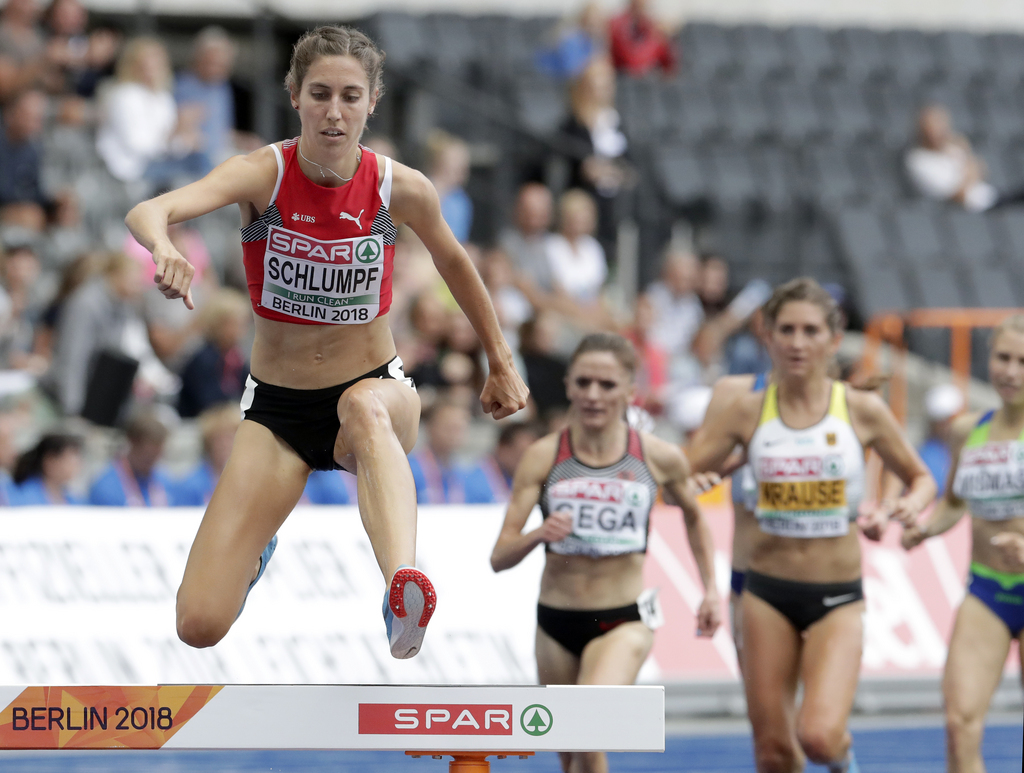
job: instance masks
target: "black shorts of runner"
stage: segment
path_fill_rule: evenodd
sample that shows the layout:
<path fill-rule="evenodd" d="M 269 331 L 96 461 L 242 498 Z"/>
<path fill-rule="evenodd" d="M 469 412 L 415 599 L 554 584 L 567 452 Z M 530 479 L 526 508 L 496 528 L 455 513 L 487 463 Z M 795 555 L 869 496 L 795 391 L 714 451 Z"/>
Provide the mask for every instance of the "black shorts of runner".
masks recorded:
<path fill-rule="evenodd" d="M 588 643 L 624 623 L 642 620 L 638 604 L 634 603 L 623 607 L 600 610 L 568 610 L 552 608 L 538 603 L 537 612 L 538 627 L 578 658 Z"/>
<path fill-rule="evenodd" d="M 412 380 L 405 376 L 401 359 L 396 357 L 387 363 L 355 379 L 336 386 L 309 390 L 293 389 L 265 383 L 250 375 L 247 380 L 246 389 L 241 402 L 243 419 L 255 422 L 266 427 L 288 444 L 312 470 L 327 470 L 340 469 L 334 458 L 335 445 L 340 428 L 338 413 L 338 402 L 343 393 L 358 382 L 367 379 L 392 379 L 402 381 L 414 388 Z"/>
<path fill-rule="evenodd" d="M 840 583 L 806 583 L 770 577 L 748 569 L 745 576 L 744 592 L 750 593 L 766 602 L 787 618 L 798 631 L 803 632 L 838 607 L 864 600 L 862 579 Z"/>

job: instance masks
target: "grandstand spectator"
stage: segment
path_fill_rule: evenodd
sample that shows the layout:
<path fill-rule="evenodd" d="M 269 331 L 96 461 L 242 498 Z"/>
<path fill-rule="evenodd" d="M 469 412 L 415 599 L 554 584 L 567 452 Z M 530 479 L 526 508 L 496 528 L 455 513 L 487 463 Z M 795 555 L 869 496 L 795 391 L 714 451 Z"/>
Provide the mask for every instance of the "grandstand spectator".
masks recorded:
<path fill-rule="evenodd" d="M 55 69 L 54 86 L 56 90 L 88 98 L 94 97 L 99 80 L 108 73 L 116 57 L 120 42 L 119 35 L 108 29 L 97 29 L 88 33 L 88 12 L 79 0 L 53 0 L 45 12 L 44 24 L 48 33 L 47 52 Z"/>
<path fill-rule="evenodd" d="M 67 188 L 58 195 L 54 197 L 49 225 L 42 237 L 39 247 L 40 257 L 45 267 L 51 270 L 61 270 L 80 256 L 95 248 L 96 241 L 83 221 L 81 203 L 78 197 L 71 188 Z"/>
<path fill-rule="evenodd" d="M 508 501 L 515 471 L 527 448 L 542 435 L 541 428 L 532 423 L 507 423 L 500 433 L 493 452 L 467 471 L 465 481 L 465 500 L 467 504 L 503 503 Z"/>
<path fill-rule="evenodd" d="M 44 283 L 40 283 L 40 264 L 35 251 L 35 240 L 32 234 L 20 229 L 7 229 L 2 236 L 3 253 L 0 257 L 0 294 L 5 296 L 4 302 L 8 310 L 4 320 L 0 321 L 0 369 L 8 368 L 28 371 L 38 376 L 44 372 L 49 364 L 47 359 L 37 353 L 34 340 L 36 324 L 44 309 L 44 301 L 40 294 L 45 291 Z"/>
<path fill-rule="evenodd" d="M 198 311 L 204 342 L 182 370 L 178 409 L 181 416 L 187 418 L 196 416 L 208 408 L 219 403 L 239 400 L 244 392 L 249 369 L 249 363 L 241 344 L 246 335 L 251 317 L 248 300 L 241 292 L 231 289 L 221 289 Z"/>
<path fill-rule="evenodd" d="M 649 295 L 641 295 L 636 299 L 633 323 L 623 334 L 633 345 L 637 355 L 637 366 L 634 384 L 634 403 L 653 415 L 659 415 L 664 407 L 669 379 L 669 354 L 653 336 L 653 328 L 655 320 L 655 307 Z"/>
<path fill-rule="evenodd" d="M 950 115 L 947 109 L 939 105 L 928 105 L 921 110 L 918 117 L 918 133 L 917 144 L 907 154 L 905 161 L 910 179 L 921 194 L 929 198 L 956 203 L 971 211 L 984 211 L 997 205 L 999 192 L 985 180 L 986 171 L 984 162 L 974 153 L 968 140 L 963 136 L 953 132 Z"/>
<path fill-rule="evenodd" d="M 566 408 L 568 404 L 564 383 L 568 359 L 558 354 L 559 318 L 551 312 L 540 311 L 537 315 L 523 324 L 519 331 L 520 352 L 526 371 L 526 380 L 530 390 L 530 396 L 536 407 L 538 415 L 543 419 L 553 412 Z"/>
<path fill-rule="evenodd" d="M 53 358 L 45 382 L 66 414 L 77 415 L 83 408 L 90 371 L 98 355 L 106 350 L 126 355 L 126 336 L 130 328 L 144 329 L 136 307 L 144 286 L 139 264 L 122 253 L 113 253 L 107 257 L 101 274 L 86 281 L 68 297 L 61 310 L 57 322 L 53 348 Z"/>
<path fill-rule="evenodd" d="M 677 62 L 677 56 L 671 40 L 648 11 L 648 0 L 629 0 L 627 9 L 611 20 L 609 27 L 609 39 L 610 51 L 615 69 L 635 77 L 642 76 L 659 67 L 665 74 L 674 72 Z"/>
<path fill-rule="evenodd" d="M 963 394 L 959 388 L 952 384 L 935 385 L 927 391 L 925 398 L 925 410 L 928 421 L 927 437 L 918 448 L 919 455 L 928 467 L 938 486 L 938 497 L 944 494 L 949 471 L 952 461 L 950 447 L 951 430 L 953 422 L 964 410 L 965 402 Z"/>
<path fill-rule="evenodd" d="M 257 149 L 261 141 L 252 134 L 236 131 L 234 94 L 230 80 L 237 53 L 235 43 L 221 27 L 209 26 L 199 32 L 193 44 L 191 65 L 189 70 L 178 75 L 175 82 L 174 95 L 180 114 L 185 115 L 191 112 L 197 124 L 200 140 L 198 149 L 211 167 L 240 151 L 247 152 Z"/>
<path fill-rule="evenodd" d="M 403 361 L 410 375 L 419 387 L 435 387 L 444 386 L 445 382 L 440 366 L 445 341 L 449 331 L 451 316 L 438 294 L 431 288 L 417 295 L 410 306 L 409 313 L 411 328 L 410 340 L 403 349 L 409 354 Z"/>
<path fill-rule="evenodd" d="M 85 504 L 67 488 L 80 474 L 82 459 L 82 440 L 76 436 L 63 434 L 45 434 L 34 447 L 19 456 L 13 475 L 15 487 L 11 494 L 11 506 L 52 505 L 72 505 Z"/>
<path fill-rule="evenodd" d="M 607 20 L 600 4 L 592 0 L 585 4 L 577 15 L 558 24 L 552 32 L 553 42 L 537 51 L 535 59 L 537 69 L 543 73 L 556 78 L 569 79 L 577 77 L 586 67 L 593 57 L 604 52 L 606 45 Z"/>
<path fill-rule="evenodd" d="M 434 130 L 427 140 L 428 162 L 428 176 L 438 192 L 442 216 L 458 240 L 463 243 L 469 242 L 473 218 L 473 204 L 464 187 L 470 176 L 470 151 L 468 145 L 461 139 L 441 130 Z"/>
<path fill-rule="evenodd" d="M 699 297 L 705 316 L 713 316 L 725 310 L 729 299 L 730 276 L 729 265 L 725 259 L 715 254 L 705 254 L 700 261 L 700 272 L 696 290 Z"/>
<path fill-rule="evenodd" d="M 466 499 L 465 481 L 466 469 L 456 461 L 455 456 L 464 444 L 470 418 L 469 411 L 463 403 L 444 395 L 435 402 L 425 420 L 426 444 L 408 456 L 415 484 L 418 504 L 445 504 L 464 503 Z"/>
<path fill-rule="evenodd" d="M 124 455 L 116 457 L 95 480 L 90 488 L 88 500 L 90 505 L 117 507 L 164 507 L 170 505 L 169 491 L 174 485 L 166 473 L 157 466 L 162 457 L 169 430 L 153 411 L 143 410 L 132 416 L 125 430 L 128 447 Z"/>
<path fill-rule="evenodd" d="M 136 183 L 145 180 L 155 187 L 170 184 L 176 179 L 200 176 L 210 169 L 206 157 L 198 151 L 202 141 L 198 128 L 198 116 L 195 111 L 183 112 L 180 118 L 171 92 L 172 74 L 167 52 L 162 42 L 155 38 L 139 37 L 129 42 L 119 56 L 116 69 L 117 82 L 103 95 L 97 138 L 97 149 L 112 175 L 123 182 Z"/>
<path fill-rule="evenodd" d="M 547 241 L 553 218 L 553 198 L 547 187 L 540 183 L 533 182 L 522 185 L 517 196 L 513 228 L 504 230 L 499 238 L 499 246 L 511 260 L 517 276 L 526 277 L 541 290 L 553 290 L 553 281 L 547 253 Z"/>
<path fill-rule="evenodd" d="M 743 332 L 751 318 L 771 295 L 772 287 L 762 279 L 752 279 L 728 304 L 724 303 L 726 295 L 711 287 L 703 296 L 705 320 L 693 343 L 693 351 L 701 365 L 705 367 L 720 362 L 726 354 L 726 343 L 738 334 L 743 335 L 747 345 L 737 348 L 732 353 L 737 359 L 747 363 L 750 370 L 727 365 L 726 370 L 731 373 L 750 372 L 761 372 L 770 365 L 766 358 L 760 357 L 763 348 L 758 337 L 750 333 Z"/>
<path fill-rule="evenodd" d="M 571 189 L 559 198 L 559 231 L 547 238 L 547 255 L 555 287 L 581 306 L 592 306 L 597 303 L 608 272 L 604 250 L 593 235 L 597 221 L 597 209 L 593 198 L 583 190 Z"/>
<path fill-rule="evenodd" d="M 12 411 L 0 411 L 0 507 L 10 506 L 14 487 L 12 473 L 17 460 L 16 432 L 17 426 L 17 420 Z"/>
<path fill-rule="evenodd" d="M 494 248 L 484 253 L 481 263 L 480 272 L 490 295 L 507 341 L 515 354 L 519 348 L 519 328 L 532 314 L 530 303 L 516 285 L 515 273 L 508 255 L 500 248 Z"/>
<path fill-rule="evenodd" d="M 69 263 L 61 273 L 56 293 L 41 315 L 35 329 L 34 350 L 48 361 L 52 358 L 58 321 L 62 310 L 68 299 L 76 289 L 99 273 L 103 267 L 103 257 L 95 253 L 85 253 Z"/>
<path fill-rule="evenodd" d="M 5 103 L 13 95 L 25 89 L 41 86 L 52 76 L 54 67 L 48 56 L 44 39 L 38 24 L 42 12 L 37 0 L 7 0 L 0 12 L 0 102 Z"/>
<path fill-rule="evenodd" d="M 204 506 L 210 501 L 213 491 L 230 455 L 236 431 L 241 421 L 241 413 L 237 403 L 225 403 L 208 408 L 198 418 L 202 439 L 202 458 L 197 466 L 183 477 L 172 481 L 169 485 L 168 494 L 171 506 Z"/>
<path fill-rule="evenodd" d="M 703 321 L 704 314 L 700 298 L 697 293 L 701 274 L 701 266 L 696 256 L 687 251 L 670 247 L 664 255 L 661 273 L 661 280 L 653 283 L 646 289 L 646 295 L 652 305 L 653 317 L 650 334 L 652 341 L 657 344 L 672 358 L 689 358 L 693 340 Z"/>
<path fill-rule="evenodd" d="M 47 107 L 47 98 L 40 90 L 26 90 L 12 97 L 3 109 L 3 129 L 0 133 L 0 221 L 17 225 L 41 232 L 47 223 L 44 208 L 48 202 L 40 181 L 41 155 L 40 143 Z"/>
<path fill-rule="evenodd" d="M 574 81 L 570 93 L 570 115 L 560 129 L 564 134 L 575 139 L 586 152 L 570 159 L 570 186 L 584 189 L 596 197 L 598 204 L 598 235 L 603 247 L 610 254 L 614 247 L 617 225 L 615 206 L 616 197 L 629 178 L 630 170 L 624 159 L 629 143 L 620 129 L 620 116 L 615 106 L 615 73 L 610 61 L 604 56 L 592 60 Z"/>

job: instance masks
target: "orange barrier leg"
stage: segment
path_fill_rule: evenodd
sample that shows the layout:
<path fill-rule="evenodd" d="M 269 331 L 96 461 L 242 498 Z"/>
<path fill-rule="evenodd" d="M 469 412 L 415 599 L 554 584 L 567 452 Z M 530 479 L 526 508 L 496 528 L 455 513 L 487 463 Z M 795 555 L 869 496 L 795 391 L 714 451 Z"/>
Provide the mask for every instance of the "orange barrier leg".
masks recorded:
<path fill-rule="evenodd" d="M 494 755 L 500 760 L 510 756 L 518 756 L 521 760 L 533 756 L 533 752 L 460 751 L 454 752 L 439 752 L 407 751 L 406 754 L 414 758 L 429 756 L 435 759 L 440 759 L 444 756 L 452 756 L 453 760 L 449 761 L 449 773 L 490 773 L 490 764 L 486 757 Z"/>

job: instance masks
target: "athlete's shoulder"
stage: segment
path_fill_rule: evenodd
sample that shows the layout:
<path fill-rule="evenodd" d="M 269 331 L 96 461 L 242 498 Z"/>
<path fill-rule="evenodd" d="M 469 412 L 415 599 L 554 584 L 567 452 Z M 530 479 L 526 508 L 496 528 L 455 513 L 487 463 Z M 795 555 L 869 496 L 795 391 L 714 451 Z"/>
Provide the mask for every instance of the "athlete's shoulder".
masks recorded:
<path fill-rule="evenodd" d="M 522 457 L 515 473 L 515 481 L 520 484 L 541 484 L 547 477 L 554 465 L 559 446 L 560 433 L 552 433 L 535 441 L 527 448 Z"/>
<path fill-rule="evenodd" d="M 440 217 L 440 202 L 437 192 L 430 180 L 421 172 L 400 163 L 392 161 L 392 185 L 390 211 L 394 222 L 414 222 L 425 218 Z"/>
<path fill-rule="evenodd" d="M 963 444 L 982 418 L 988 412 L 982 411 L 974 411 L 962 414 L 954 419 L 951 423 L 950 428 L 950 445 Z"/>
<path fill-rule="evenodd" d="M 247 154 L 234 156 L 224 161 L 211 173 L 211 177 L 220 177 L 245 193 L 248 200 L 255 202 L 264 197 L 269 199 L 277 183 L 279 168 L 275 150 L 268 144 Z"/>
<path fill-rule="evenodd" d="M 639 432 L 640 437 L 644 452 L 645 459 L 653 471 L 674 477 L 674 474 L 688 475 L 689 471 L 689 463 L 682 449 L 677 445 L 645 432 Z"/>

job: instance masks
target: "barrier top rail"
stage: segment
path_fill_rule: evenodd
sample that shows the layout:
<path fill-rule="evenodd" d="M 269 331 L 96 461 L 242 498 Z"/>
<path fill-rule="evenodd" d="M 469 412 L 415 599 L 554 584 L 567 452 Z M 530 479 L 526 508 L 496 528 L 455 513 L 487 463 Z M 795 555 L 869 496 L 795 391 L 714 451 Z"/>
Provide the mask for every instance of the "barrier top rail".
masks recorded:
<path fill-rule="evenodd" d="M 158 686 L 0 686 L 0 749 L 229 749 L 420 750 L 424 752 L 473 752 L 497 749 L 513 754 L 537 751 L 664 751 L 664 687 L 656 686 L 464 686 L 234 685 L 162 685 Z"/>

